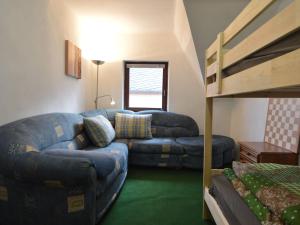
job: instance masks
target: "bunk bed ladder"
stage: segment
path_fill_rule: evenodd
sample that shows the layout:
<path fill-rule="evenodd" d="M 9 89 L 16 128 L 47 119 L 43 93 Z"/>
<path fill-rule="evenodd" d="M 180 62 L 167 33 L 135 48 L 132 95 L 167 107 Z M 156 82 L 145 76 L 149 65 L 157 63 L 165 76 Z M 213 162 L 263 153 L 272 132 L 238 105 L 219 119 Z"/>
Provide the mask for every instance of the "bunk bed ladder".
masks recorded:
<path fill-rule="evenodd" d="M 209 84 L 216 82 L 217 85 L 215 91 L 214 89 L 215 94 L 221 94 L 222 92 L 222 75 L 223 59 L 224 51 L 223 47 L 224 43 L 224 32 L 219 32 L 216 44 L 216 51 L 212 56 L 206 57 L 206 66 L 205 71 L 206 83 L 206 87 L 208 83 Z M 205 55 L 208 56 L 208 53 Z"/>

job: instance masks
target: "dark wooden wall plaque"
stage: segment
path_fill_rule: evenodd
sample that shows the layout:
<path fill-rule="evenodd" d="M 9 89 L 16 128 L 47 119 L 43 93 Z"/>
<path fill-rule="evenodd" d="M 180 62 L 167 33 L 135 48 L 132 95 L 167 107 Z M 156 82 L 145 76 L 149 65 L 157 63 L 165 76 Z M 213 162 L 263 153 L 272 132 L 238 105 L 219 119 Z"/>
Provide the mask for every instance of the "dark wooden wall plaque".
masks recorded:
<path fill-rule="evenodd" d="M 80 49 L 74 44 L 71 41 L 67 40 L 65 42 L 65 72 L 67 76 L 69 76 L 73 77 L 77 79 L 81 79 L 81 49 Z"/>

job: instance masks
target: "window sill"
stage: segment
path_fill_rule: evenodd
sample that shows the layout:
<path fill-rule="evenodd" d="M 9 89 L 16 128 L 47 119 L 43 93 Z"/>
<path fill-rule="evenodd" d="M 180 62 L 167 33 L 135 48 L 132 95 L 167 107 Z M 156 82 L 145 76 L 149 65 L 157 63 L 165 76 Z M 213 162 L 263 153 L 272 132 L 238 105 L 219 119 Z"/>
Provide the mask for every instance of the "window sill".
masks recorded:
<path fill-rule="evenodd" d="M 136 112 L 148 110 L 153 110 L 164 111 L 168 111 L 161 108 L 134 108 L 128 107 L 124 109 L 129 110 Z"/>

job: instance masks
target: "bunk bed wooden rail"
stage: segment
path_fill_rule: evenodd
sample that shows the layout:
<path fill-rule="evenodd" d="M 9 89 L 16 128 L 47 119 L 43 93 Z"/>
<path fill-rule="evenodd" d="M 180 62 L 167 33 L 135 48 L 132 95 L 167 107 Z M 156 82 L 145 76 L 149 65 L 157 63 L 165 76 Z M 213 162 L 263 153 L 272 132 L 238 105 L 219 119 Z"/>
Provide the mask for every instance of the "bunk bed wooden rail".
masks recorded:
<path fill-rule="evenodd" d="M 293 80 L 298 77 L 298 72 L 300 67 L 297 62 L 299 51 L 295 51 L 286 56 L 284 56 L 280 59 L 275 59 L 257 66 L 232 75 L 224 78 L 222 72 L 227 68 L 244 59 L 248 56 L 262 49 L 268 45 L 277 41 L 300 28 L 300 1 L 296 0 L 291 4 L 258 29 L 243 40 L 232 49 L 225 49 L 224 46 L 235 37 L 275 1 L 273 0 L 252 0 L 249 4 L 224 32 L 219 33 L 217 40 L 207 49 L 206 56 L 206 73 L 207 97 L 217 97 L 275 89 L 291 87 L 298 83 L 299 79 Z M 285 78 L 285 74 L 281 74 L 279 70 L 288 71 L 287 69 L 296 66 L 292 71 L 290 82 L 281 83 Z M 247 85 L 241 86 L 242 82 L 247 82 Z M 274 74 L 275 70 L 278 74 Z M 274 77 L 276 79 L 270 79 Z"/>
<path fill-rule="evenodd" d="M 224 76 L 223 71 L 254 53 L 264 48 L 294 32 L 300 30 L 300 0 L 295 0 L 284 9 L 252 33 L 231 49 L 226 49 L 225 46 L 271 5 L 277 0 L 252 0 L 248 5 L 233 22 L 229 25 L 225 31 L 218 34 L 217 38 L 207 50 L 205 60 L 205 79 L 206 92 L 205 115 L 204 152 L 203 187 L 204 194 L 203 205 L 203 218 L 206 219 L 213 217 L 218 225 L 227 225 L 229 224 L 215 200 L 209 193 L 212 176 L 223 171 L 212 169 L 212 131 L 213 109 L 213 99 L 216 97 L 300 97 L 300 48 L 277 57 L 258 64 L 229 76 Z"/>

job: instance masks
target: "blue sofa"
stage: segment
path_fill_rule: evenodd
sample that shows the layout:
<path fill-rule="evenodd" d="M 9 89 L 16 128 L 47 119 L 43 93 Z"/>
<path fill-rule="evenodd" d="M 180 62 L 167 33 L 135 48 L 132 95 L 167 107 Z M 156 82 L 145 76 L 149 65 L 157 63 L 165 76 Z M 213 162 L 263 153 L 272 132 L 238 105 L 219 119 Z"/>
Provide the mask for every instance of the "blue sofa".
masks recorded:
<path fill-rule="evenodd" d="M 123 139 L 115 140 L 115 142 L 123 143 L 128 146 L 129 154 L 129 164 L 139 166 L 178 168 L 182 168 L 203 169 L 203 156 L 204 142 L 203 135 L 199 135 L 199 129 L 197 124 L 192 118 L 188 116 L 170 112 L 148 110 L 148 111 L 135 112 L 126 110 L 94 110 L 87 112 L 81 114 L 85 117 L 91 117 L 99 115 L 102 115 L 108 118 L 114 126 L 115 113 L 119 112 L 133 114 L 152 114 L 152 139 Z M 224 136 L 214 135 L 213 138 L 213 168 L 220 168 L 227 164 L 231 163 L 233 158 L 233 151 L 235 147 L 235 143 L 233 139 Z"/>
<path fill-rule="evenodd" d="M 199 136 L 198 125 L 189 117 L 172 113 L 153 111 L 147 111 L 138 113 L 152 113 L 153 117 L 152 125 L 153 139 L 147 140 L 116 140 L 103 149 L 93 146 L 85 133 L 83 125 L 83 118 L 100 114 L 106 116 L 114 126 L 114 117 L 117 112 L 130 113 L 134 112 L 122 110 L 97 110 L 80 114 L 60 113 L 45 114 L 17 121 L 0 127 L 0 225 L 34 225 L 38 224 L 49 225 L 94 225 L 99 221 L 118 194 L 125 180 L 127 174 L 128 162 L 133 165 L 172 167 L 202 168 L 203 150 L 203 138 Z M 228 145 L 219 145 L 215 150 L 215 167 L 220 167 L 232 160 L 232 139 L 226 139 Z M 130 153 L 128 158 L 128 147 Z M 218 139 L 223 137 L 214 137 Z"/>
<path fill-rule="evenodd" d="M 121 143 L 112 143 L 105 148 L 100 149 L 92 145 L 84 133 L 82 116 L 77 114 L 55 113 L 30 118 L 11 123 L 0 128 L 0 225 L 34 225 L 38 224 L 49 225 L 94 225 L 101 217 L 115 198 L 125 179 L 127 172 L 128 150 L 126 145 Z"/>

